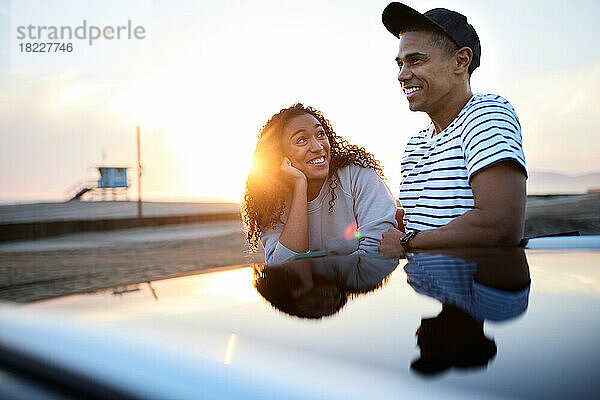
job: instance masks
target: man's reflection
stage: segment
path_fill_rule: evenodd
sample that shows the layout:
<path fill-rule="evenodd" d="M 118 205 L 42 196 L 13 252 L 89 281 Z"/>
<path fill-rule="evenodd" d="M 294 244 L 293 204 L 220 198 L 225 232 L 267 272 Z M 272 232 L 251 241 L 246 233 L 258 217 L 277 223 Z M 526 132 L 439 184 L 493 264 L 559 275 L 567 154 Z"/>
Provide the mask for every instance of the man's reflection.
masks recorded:
<path fill-rule="evenodd" d="M 254 285 L 260 294 L 277 309 L 291 315 L 299 317 L 316 319 L 335 314 L 346 304 L 349 298 L 362 293 L 367 293 L 381 287 L 389 275 L 398 265 L 398 259 L 376 256 L 356 256 L 334 256 L 305 260 L 299 260 L 286 263 L 280 266 L 260 266 L 254 268 Z"/>
<path fill-rule="evenodd" d="M 442 255 L 421 253 L 408 256 L 408 263 L 405 267 L 408 282 L 415 291 L 442 302 L 442 311 L 434 318 L 423 318 L 417 332 L 417 344 L 420 349 L 420 358 L 412 362 L 411 367 L 415 371 L 425 375 L 434 375 L 452 367 L 461 368 L 478 367 L 484 369 L 497 352 L 495 341 L 485 336 L 483 326 L 485 320 L 504 321 L 522 314 L 527 308 L 530 283 L 529 269 L 523 249 L 488 250 L 478 249 L 469 251 L 468 255 L 457 251 Z"/>

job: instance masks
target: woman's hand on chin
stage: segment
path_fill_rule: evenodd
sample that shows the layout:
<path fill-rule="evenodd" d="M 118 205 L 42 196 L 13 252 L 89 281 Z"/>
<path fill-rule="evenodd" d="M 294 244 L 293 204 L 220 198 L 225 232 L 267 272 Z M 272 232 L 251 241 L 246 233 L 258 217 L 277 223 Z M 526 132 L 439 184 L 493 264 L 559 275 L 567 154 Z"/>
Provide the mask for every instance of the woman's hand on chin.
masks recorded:
<path fill-rule="evenodd" d="M 297 168 L 293 167 L 290 159 L 284 156 L 281 166 L 281 171 L 287 180 L 289 180 L 293 185 L 302 184 L 306 184 L 307 180 L 305 174 Z"/>

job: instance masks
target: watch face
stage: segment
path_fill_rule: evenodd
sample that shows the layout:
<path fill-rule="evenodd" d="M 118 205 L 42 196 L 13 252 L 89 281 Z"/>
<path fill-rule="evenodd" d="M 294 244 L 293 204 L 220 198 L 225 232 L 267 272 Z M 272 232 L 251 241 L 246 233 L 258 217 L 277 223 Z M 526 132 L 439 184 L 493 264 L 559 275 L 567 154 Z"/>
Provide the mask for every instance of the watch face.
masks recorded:
<path fill-rule="evenodd" d="M 412 237 L 413 236 L 413 232 L 412 231 L 407 233 L 401 238 L 400 242 L 403 244 L 407 243 Z"/>
<path fill-rule="evenodd" d="M 410 247 L 409 243 L 415 236 L 417 232 L 418 231 L 411 231 L 407 233 L 400 239 L 400 243 L 403 248 L 406 252 L 410 252 Z"/>
<path fill-rule="evenodd" d="M 415 236 L 417 232 L 415 231 L 411 231 L 407 233 L 400 239 L 400 243 L 402 244 L 405 244 L 409 242 Z"/>

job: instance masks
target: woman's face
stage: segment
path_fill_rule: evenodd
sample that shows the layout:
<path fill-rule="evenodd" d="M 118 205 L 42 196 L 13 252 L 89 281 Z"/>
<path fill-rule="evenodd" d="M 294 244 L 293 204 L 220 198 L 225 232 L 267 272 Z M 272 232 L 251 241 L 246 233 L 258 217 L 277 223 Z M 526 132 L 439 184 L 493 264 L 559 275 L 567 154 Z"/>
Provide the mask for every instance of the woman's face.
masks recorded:
<path fill-rule="evenodd" d="M 310 114 L 303 114 L 292 118 L 283 129 L 283 150 L 284 156 L 289 158 L 293 166 L 305 174 L 307 180 L 325 180 L 328 176 L 331 157 L 330 152 L 330 145 L 324 129 L 318 120 Z"/>

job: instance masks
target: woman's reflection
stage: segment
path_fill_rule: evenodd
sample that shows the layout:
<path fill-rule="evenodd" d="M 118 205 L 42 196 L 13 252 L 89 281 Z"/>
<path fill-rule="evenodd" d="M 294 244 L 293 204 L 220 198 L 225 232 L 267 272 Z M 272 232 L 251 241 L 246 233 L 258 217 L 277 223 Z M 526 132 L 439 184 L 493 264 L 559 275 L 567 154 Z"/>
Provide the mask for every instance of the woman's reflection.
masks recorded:
<path fill-rule="evenodd" d="M 335 314 L 347 303 L 348 299 L 358 294 L 370 292 L 382 286 L 389 275 L 398 265 L 398 259 L 377 256 L 334 256 L 305 260 L 299 260 L 286 263 L 280 266 L 254 266 L 254 285 L 260 294 L 277 309 L 293 316 L 316 319 Z"/>
<path fill-rule="evenodd" d="M 463 252 L 455 251 L 444 254 L 429 254 L 421 253 L 408 256 L 408 263 L 405 267 L 408 283 L 416 292 L 434 298 L 442 303 L 442 311 L 434 318 L 423 318 L 417 332 L 417 344 L 420 349 L 420 357 L 412 362 L 411 369 L 425 375 L 435 375 L 452 367 L 461 368 L 479 367 L 484 369 L 497 352 L 495 341 L 485 336 L 483 326 L 485 320 L 504 321 L 522 314 L 527 308 L 530 283 L 529 269 L 523 249 L 507 249 L 499 250 L 477 249 L 469 251 L 468 256 Z"/>

